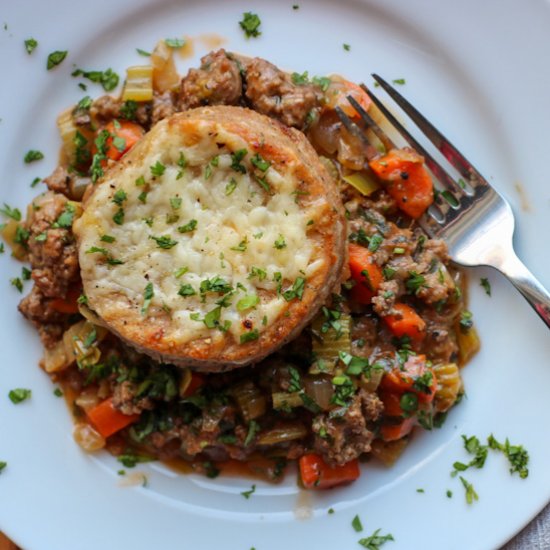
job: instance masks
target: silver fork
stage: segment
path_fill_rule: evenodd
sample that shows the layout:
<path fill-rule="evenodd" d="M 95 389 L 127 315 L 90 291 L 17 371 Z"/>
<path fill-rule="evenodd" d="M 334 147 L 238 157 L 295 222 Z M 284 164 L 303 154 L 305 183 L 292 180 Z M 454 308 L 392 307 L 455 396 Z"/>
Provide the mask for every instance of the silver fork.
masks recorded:
<path fill-rule="evenodd" d="M 427 119 L 379 75 L 373 74 L 375 80 L 402 109 L 456 170 L 460 177 L 456 179 L 438 163 L 365 85 L 361 86 L 381 112 L 406 141 L 419 153 L 424 156 L 426 164 L 434 176 L 440 189 L 433 204 L 419 220 L 419 224 L 429 236 L 446 240 L 452 261 L 464 266 L 489 266 L 495 268 L 508 278 L 550 328 L 550 294 L 517 257 L 513 248 L 514 216 L 509 204 L 453 145 Z M 349 96 L 348 100 L 361 118 L 356 123 L 337 107 L 338 115 L 347 130 L 361 139 L 367 146 L 367 156 L 373 155 L 374 148 L 364 131 L 370 129 L 387 149 L 395 147 L 394 143 L 353 97 Z"/>

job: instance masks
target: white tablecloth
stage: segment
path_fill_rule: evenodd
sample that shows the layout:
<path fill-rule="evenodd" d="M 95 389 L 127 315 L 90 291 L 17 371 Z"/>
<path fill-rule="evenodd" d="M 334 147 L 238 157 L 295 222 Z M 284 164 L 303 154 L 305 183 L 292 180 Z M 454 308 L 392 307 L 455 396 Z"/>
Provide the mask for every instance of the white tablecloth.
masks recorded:
<path fill-rule="evenodd" d="M 550 550 L 550 503 L 538 516 L 515 537 L 500 550 Z"/>

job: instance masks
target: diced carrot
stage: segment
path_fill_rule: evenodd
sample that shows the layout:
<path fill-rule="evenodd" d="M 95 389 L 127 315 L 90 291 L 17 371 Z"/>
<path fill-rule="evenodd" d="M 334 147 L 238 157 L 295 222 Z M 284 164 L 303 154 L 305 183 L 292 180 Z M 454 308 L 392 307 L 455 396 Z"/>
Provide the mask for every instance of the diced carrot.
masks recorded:
<path fill-rule="evenodd" d="M 87 411 L 87 416 L 93 425 L 103 437 L 107 438 L 117 432 L 129 425 L 137 421 L 140 417 L 138 414 L 126 415 L 114 407 L 112 403 L 112 398 L 109 398 Z"/>
<path fill-rule="evenodd" d="M 349 264 L 351 275 L 357 284 L 353 287 L 351 295 L 353 300 L 365 304 L 369 304 L 383 281 L 383 273 L 381 268 L 375 263 L 373 254 L 367 248 L 351 243 L 349 245 Z"/>
<path fill-rule="evenodd" d="M 427 368 L 425 355 L 411 355 L 407 360 L 403 366 L 403 370 L 396 368 L 384 374 L 380 383 L 380 389 L 400 395 L 406 392 L 412 392 L 416 393 L 420 402 L 427 403 L 433 400 L 437 386 L 437 381 L 433 369 Z M 419 384 L 419 380 L 426 375 L 426 379 L 429 384 Z"/>
<path fill-rule="evenodd" d="M 385 441 L 394 441 L 402 438 L 409 434 L 412 430 L 415 424 L 415 417 L 410 417 L 406 418 L 397 424 L 385 424 L 381 426 L 380 431 L 381 438 Z"/>
<path fill-rule="evenodd" d="M 410 337 L 414 342 L 421 342 L 424 338 L 426 334 L 426 323 L 411 306 L 403 303 L 397 303 L 392 307 L 397 313 L 394 315 L 390 315 L 383 317 L 384 321 L 395 336 L 399 338 L 406 336 Z"/>
<path fill-rule="evenodd" d="M 105 128 L 111 135 L 106 141 L 106 153 L 107 158 L 117 161 L 134 146 L 145 133 L 144 129 L 138 124 L 127 121 L 117 121 L 117 123 L 110 121 Z"/>
<path fill-rule="evenodd" d="M 194 394 L 205 382 L 204 377 L 196 372 L 192 372 L 191 376 L 191 380 L 189 384 L 183 393 L 183 397 L 188 397 Z"/>
<path fill-rule="evenodd" d="M 299 467 L 301 479 L 304 487 L 308 489 L 327 489 L 339 485 L 349 483 L 355 480 L 360 476 L 359 461 L 355 459 L 343 465 L 331 466 L 324 461 L 321 456 L 314 454 L 307 454 L 299 458 Z"/>
<path fill-rule="evenodd" d="M 404 149 L 392 149 L 385 155 L 368 163 L 370 167 L 380 179 L 387 183 L 387 191 L 397 202 L 397 206 L 412 218 L 418 219 L 433 202 L 434 197 L 432 180 L 424 165 L 423 157 L 410 150 Z"/>
<path fill-rule="evenodd" d="M 353 118 L 359 116 L 353 107 L 349 102 L 347 97 L 352 96 L 366 112 L 368 110 L 372 102 L 364 90 L 357 85 L 340 77 L 332 77 L 331 83 L 325 93 L 326 100 L 324 105 L 323 110 L 333 110 L 337 107 L 341 108 L 347 115 Z"/>
<path fill-rule="evenodd" d="M 78 305 L 77 301 L 82 291 L 81 284 L 75 285 L 69 288 L 65 298 L 59 298 L 53 299 L 50 303 L 51 307 L 56 311 L 60 313 L 70 314 L 74 314 L 79 312 Z"/>
<path fill-rule="evenodd" d="M 403 411 L 400 404 L 401 394 L 399 393 L 381 390 L 378 395 L 384 406 L 384 414 L 388 416 L 401 416 L 403 413 Z"/>

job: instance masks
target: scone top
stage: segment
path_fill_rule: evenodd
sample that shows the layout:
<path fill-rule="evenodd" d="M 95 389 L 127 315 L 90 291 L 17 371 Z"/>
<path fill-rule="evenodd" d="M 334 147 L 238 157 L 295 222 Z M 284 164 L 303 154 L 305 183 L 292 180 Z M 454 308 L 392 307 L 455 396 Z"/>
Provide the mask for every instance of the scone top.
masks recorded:
<path fill-rule="evenodd" d="M 128 155 L 99 182 L 84 206 L 83 215 L 75 224 L 84 289 L 89 305 L 107 327 L 141 351 L 161 361 L 211 371 L 224 370 L 259 360 L 295 336 L 318 310 L 339 280 L 344 255 L 345 227 L 342 208 L 335 184 L 304 136 L 248 109 L 221 106 L 195 109 L 176 115 L 157 124 Z"/>

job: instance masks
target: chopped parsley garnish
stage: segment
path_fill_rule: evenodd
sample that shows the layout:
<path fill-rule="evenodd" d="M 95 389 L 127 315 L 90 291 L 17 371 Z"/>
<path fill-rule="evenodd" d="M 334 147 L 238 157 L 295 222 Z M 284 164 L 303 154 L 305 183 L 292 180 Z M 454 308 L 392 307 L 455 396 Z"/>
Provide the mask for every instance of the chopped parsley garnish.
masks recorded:
<path fill-rule="evenodd" d="M 120 116 L 125 119 L 130 121 L 135 120 L 138 104 L 135 100 L 127 100 L 120 106 Z"/>
<path fill-rule="evenodd" d="M 190 284 L 183 284 L 180 288 L 178 292 L 179 295 L 185 297 L 196 295 L 196 292 Z"/>
<path fill-rule="evenodd" d="M 237 186 L 237 181 L 232 177 L 229 182 L 226 186 L 225 188 L 225 192 L 226 196 L 228 196 L 232 194 L 235 190 Z"/>
<path fill-rule="evenodd" d="M 121 225 L 124 223 L 125 213 L 123 209 L 119 208 L 115 214 L 114 214 L 112 219 L 117 225 Z"/>
<path fill-rule="evenodd" d="M 137 196 L 138 200 L 144 204 L 147 202 L 147 198 L 148 192 L 144 191 L 143 191 Z"/>
<path fill-rule="evenodd" d="M 118 205 L 121 206 L 126 199 L 127 199 L 127 195 L 125 191 L 121 189 L 120 189 L 115 192 L 112 201 L 113 202 Z"/>
<path fill-rule="evenodd" d="M 257 340 L 259 337 L 259 331 L 256 329 L 251 330 L 251 331 L 244 333 L 240 335 L 240 343 L 242 344 Z"/>
<path fill-rule="evenodd" d="M 156 242 L 158 247 L 164 249 L 170 249 L 176 245 L 178 244 L 178 242 L 174 240 L 172 240 L 170 236 L 166 235 L 158 237 L 151 235 L 148 237 Z"/>
<path fill-rule="evenodd" d="M 251 495 L 255 492 L 256 488 L 256 486 L 254 483 L 251 487 L 251 489 L 246 491 L 241 492 L 241 495 L 247 499 L 249 499 Z"/>
<path fill-rule="evenodd" d="M 150 306 L 152 299 L 154 296 L 154 288 L 152 283 L 148 283 L 145 288 L 144 293 L 144 302 L 141 311 L 142 315 L 146 314 Z"/>
<path fill-rule="evenodd" d="M 381 529 L 377 529 L 371 536 L 359 540 L 358 543 L 362 546 L 368 550 L 377 550 L 388 541 L 395 541 L 394 537 L 390 534 L 384 535 L 379 535 Z"/>
<path fill-rule="evenodd" d="M 423 287 L 427 287 L 426 286 L 425 276 L 419 274 L 415 271 L 410 271 L 409 276 L 405 283 L 405 285 L 408 291 L 417 295 Z"/>
<path fill-rule="evenodd" d="M 387 280 L 391 280 L 396 272 L 396 270 L 390 267 L 387 266 L 383 268 L 383 274 L 385 279 Z"/>
<path fill-rule="evenodd" d="M 44 154 L 41 152 L 37 150 L 30 150 L 25 154 L 24 158 L 24 162 L 27 164 L 40 160 L 44 158 Z"/>
<path fill-rule="evenodd" d="M 150 457 L 141 455 L 134 454 L 136 453 L 130 451 L 125 453 L 118 456 L 117 459 L 121 464 L 127 468 L 131 468 L 135 467 L 138 463 L 142 463 L 149 462 L 155 460 Z"/>
<path fill-rule="evenodd" d="M 62 397 L 63 395 L 63 393 L 61 389 L 59 388 L 55 388 L 53 392 L 53 394 L 57 397 Z"/>
<path fill-rule="evenodd" d="M 123 261 L 114 258 L 106 248 L 93 246 L 87 250 L 86 249 L 86 254 L 99 253 L 105 257 L 106 261 L 109 265 L 120 265 L 124 263 Z"/>
<path fill-rule="evenodd" d="M 32 271 L 26 267 L 22 267 L 22 279 L 26 281 L 30 280 Z"/>
<path fill-rule="evenodd" d="M 267 171 L 271 164 L 270 162 L 264 159 L 258 154 L 260 153 L 256 153 L 252 158 L 251 156 L 250 162 L 257 168 L 263 172 Z"/>
<path fill-rule="evenodd" d="M 18 404 L 30 398 L 32 394 L 32 392 L 30 389 L 18 388 L 10 391 L 8 395 L 13 404 Z"/>
<path fill-rule="evenodd" d="M 261 21 L 258 15 L 251 12 L 244 12 L 243 15 L 243 20 L 238 23 L 244 32 L 247 38 L 254 37 L 258 37 L 262 32 L 258 30 L 261 24 Z"/>
<path fill-rule="evenodd" d="M 404 85 L 406 84 L 406 80 L 403 78 L 397 78 L 399 79 L 394 79 L 393 78 L 392 83 L 400 85 Z"/>
<path fill-rule="evenodd" d="M 10 284 L 13 286 L 21 293 L 23 292 L 23 284 L 20 278 L 18 277 L 10 279 Z"/>
<path fill-rule="evenodd" d="M 243 311 L 254 307 L 258 304 L 260 300 L 258 296 L 254 294 L 250 295 L 247 295 L 238 301 L 236 305 L 238 311 Z"/>
<path fill-rule="evenodd" d="M 151 56 L 151 53 L 140 48 L 136 48 L 137 53 L 142 56 L 148 57 Z"/>
<path fill-rule="evenodd" d="M 182 203 L 182 199 L 178 197 L 174 197 L 169 200 L 172 209 L 176 210 L 180 208 Z"/>
<path fill-rule="evenodd" d="M 322 91 L 326 91 L 330 85 L 331 83 L 331 79 L 327 77 L 318 77 L 316 76 L 312 78 L 312 82 L 316 85 L 320 87 Z"/>
<path fill-rule="evenodd" d="M 177 49 L 181 48 L 185 45 L 185 41 L 184 39 L 172 38 L 168 38 L 164 40 L 164 41 L 167 46 L 171 48 Z"/>
<path fill-rule="evenodd" d="M 24 41 L 26 52 L 30 55 L 38 45 L 38 42 L 33 38 L 29 38 Z"/>
<path fill-rule="evenodd" d="M 166 169 L 165 165 L 163 164 L 159 161 L 157 161 L 154 165 L 150 166 L 150 170 L 152 175 L 155 177 L 159 177 L 163 175 Z"/>
<path fill-rule="evenodd" d="M 28 230 L 20 225 L 17 225 L 15 233 L 14 242 L 18 244 L 20 244 L 27 249 L 27 245 L 30 234 L 29 230 Z"/>
<path fill-rule="evenodd" d="M 282 249 L 286 247 L 287 245 L 284 236 L 281 234 L 279 234 L 279 236 L 275 242 L 274 240 L 274 248 L 278 249 Z"/>
<path fill-rule="evenodd" d="M 473 502 L 479 500 L 479 498 L 472 484 L 467 481 L 464 477 L 460 476 L 459 477 L 465 489 L 465 496 L 467 503 L 471 505 Z"/>
<path fill-rule="evenodd" d="M 332 383 L 334 387 L 334 393 L 331 399 L 331 403 L 344 407 L 348 407 L 351 399 L 355 392 L 355 388 L 351 379 L 347 375 L 343 374 L 332 378 Z"/>
<path fill-rule="evenodd" d="M 251 278 L 257 277 L 259 281 L 263 281 L 267 276 L 267 272 L 264 270 L 260 268 L 252 266 L 248 279 L 253 279 Z"/>
<path fill-rule="evenodd" d="M 82 76 L 92 82 L 101 84 L 105 91 L 111 91 L 116 88 L 119 82 L 119 78 L 118 74 L 114 72 L 110 67 L 106 71 L 85 71 L 81 69 L 77 69 L 70 74 L 74 77 Z"/>
<path fill-rule="evenodd" d="M 83 305 L 87 305 L 88 303 L 88 299 L 86 295 L 84 294 L 82 294 L 78 297 L 77 302 L 78 304 Z"/>
<path fill-rule="evenodd" d="M 409 415 L 413 414 L 418 408 L 418 397 L 416 393 L 410 392 L 406 392 L 401 396 L 400 401 L 400 406 L 403 411 Z"/>
<path fill-rule="evenodd" d="M 12 208 L 4 202 L 4 208 L 0 208 L 0 213 L 16 221 L 20 221 L 22 217 L 21 212 L 18 208 Z"/>
<path fill-rule="evenodd" d="M 110 243 L 112 243 L 116 241 L 116 238 L 112 236 L 108 235 L 103 235 L 100 239 L 100 241 Z"/>
<path fill-rule="evenodd" d="M 343 45 L 343 49 L 346 51 L 350 51 L 351 47 L 349 44 L 345 43 Z"/>
<path fill-rule="evenodd" d="M 4 461 L 0 461 L 0 473 L 6 468 L 7 464 L 8 463 Z"/>
<path fill-rule="evenodd" d="M 59 65 L 66 57 L 69 51 L 54 51 L 48 55 L 47 62 L 47 70 L 50 70 Z"/>
<path fill-rule="evenodd" d="M 292 6 L 293 11 L 294 10 L 298 10 L 299 9 L 299 5 L 295 4 Z"/>
<path fill-rule="evenodd" d="M 452 498 L 453 493 L 452 492 L 451 490 L 447 490 L 446 493 L 447 498 Z"/>
<path fill-rule="evenodd" d="M 251 420 L 249 424 L 248 432 L 244 442 L 244 446 L 247 447 L 254 439 L 260 428 L 259 425 L 255 420 Z"/>
<path fill-rule="evenodd" d="M 467 310 L 465 310 L 461 312 L 461 317 L 459 323 L 460 327 L 462 331 L 466 331 L 473 327 L 473 320 L 472 318 L 473 316 L 471 312 Z"/>
<path fill-rule="evenodd" d="M 304 290 L 306 279 L 302 277 L 298 277 L 293 284 L 291 288 L 283 292 L 283 297 L 286 301 L 290 301 L 296 298 L 301 300 Z"/>
<path fill-rule="evenodd" d="M 363 530 L 362 522 L 361 521 L 358 515 L 357 515 L 353 518 L 352 523 L 352 525 L 353 529 L 357 532 L 362 532 Z"/>
<path fill-rule="evenodd" d="M 238 150 L 231 154 L 231 162 L 232 160 L 231 168 L 235 171 L 242 173 L 246 173 L 246 168 L 241 162 L 248 153 L 247 149 L 242 148 Z"/>
<path fill-rule="evenodd" d="M 180 233 L 185 233 L 190 232 L 196 229 L 198 222 L 196 219 L 192 219 L 186 224 L 177 228 Z"/>
<path fill-rule="evenodd" d="M 238 245 L 230 248 L 232 250 L 240 252 L 243 252 L 247 250 L 247 248 L 248 240 L 246 236 Z"/>
<path fill-rule="evenodd" d="M 221 294 L 226 294 L 233 291 L 233 287 L 222 278 L 216 275 L 215 277 L 201 281 L 200 288 L 200 293 L 204 294 L 208 292 L 213 292 Z"/>
<path fill-rule="evenodd" d="M 309 78 L 308 71 L 305 71 L 305 72 L 301 74 L 296 72 L 291 73 L 291 78 L 292 82 L 296 85 L 304 85 L 309 83 Z"/>
<path fill-rule="evenodd" d="M 187 267 L 182 267 L 177 270 L 176 270 L 174 274 L 176 278 L 179 278 L 189 271 L 189 268 Z"/>
<path fill-rule="evenodd" d="M 31 188 L 33 188 L 37 185 L 42 181 L 42 178 L 38 177 L 35 177 L 31 183 Z"/>
<path fill-rule="evenodd" d="M 491 296 L 491 286 L 489 281 L 488 278 L 481 278 L 480 280 L 480 284 L 484 289 L 487 295 L 490 296 Z"/>
<path fill-rule="evenodd" d="M 520 478 L 524 479 L 528 477 L 529 471 L 527 467 L 529 460 L 529 453 L 520 445 L 511 445 L 507 437 L 504 444 L 498 442 L 492 434 L 488 437 L 488 445 L 491 449 L 498 450 L 504 453 L 508 460 L 510 465 L 510 473 L 512 474 L 516 472 L 519 474 Z"/>
<path fill-rule="evenodd" d="M 3 254 L 5 251 L 4 243 L 2 243 L 4 242 L 0 243 L 0 254 Z"/>
<path fill-rule="evenodd" d="M 112 142 L 114 147 L 120 152 L 122 153 L 125 151 L 126 147 L 126 140 L 123 138 L 117 135 L 115 135 Z"/>

